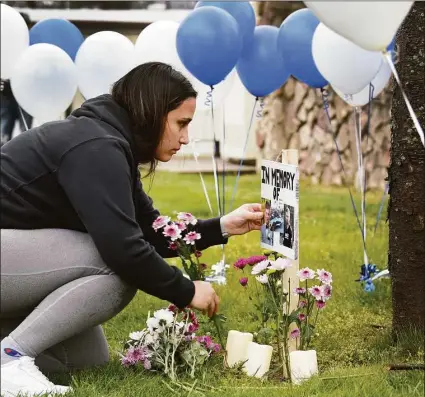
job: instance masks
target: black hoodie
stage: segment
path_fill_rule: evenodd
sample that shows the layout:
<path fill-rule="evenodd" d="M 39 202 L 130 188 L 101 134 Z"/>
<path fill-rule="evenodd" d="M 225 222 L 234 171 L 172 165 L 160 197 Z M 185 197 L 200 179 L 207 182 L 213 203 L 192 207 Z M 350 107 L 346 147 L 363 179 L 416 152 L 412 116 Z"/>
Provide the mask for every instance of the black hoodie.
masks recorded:
<path fill-rule="evenodd" d="M 166 238 L 152 229 L 152 222 L 160 213 L 152 207 L 152 201 L 142 189 L 132 138 L 130 119 L 126 111 L 115 102 L 110 95 L 103 95 L 86 102 L 65 120 L 48 123 L 23 133 L 1 147 L 1 229 L 35 229 L 52 228 L 69 229 L 89 233 L 105 263 L 128 283 L 150 294 L 183 307 L 190 303 L 194 294 L 194 284 L 183 276 L 180 270 L 167 264 L 162 257 L 173 257 L 176 253 L 168 249 Z M 202 249 L 227 242 L 222 237 L 219 218 L 198 222 L 197 230 L 203 235 L 197 248 Z"/>

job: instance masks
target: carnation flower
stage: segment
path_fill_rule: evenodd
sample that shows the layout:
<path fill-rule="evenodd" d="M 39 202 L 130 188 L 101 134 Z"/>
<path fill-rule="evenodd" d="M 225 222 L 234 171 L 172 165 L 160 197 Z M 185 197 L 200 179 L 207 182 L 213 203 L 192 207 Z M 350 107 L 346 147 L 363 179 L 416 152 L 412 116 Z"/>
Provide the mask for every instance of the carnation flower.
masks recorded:
<path fill-rule="evenodd" d="M 248 258 L 245 259 L 247 265 L 253 266 L 260 262 L 261 262 L 267 259 L 267 257 L 263 255 L 259 256 L 258 255 L 256 256 L 252 256 Z"/>
<path fill-rule="evenodd" d="M 202 252 L 200 251 L 195 251 L 195 257 L 200 258 L 202 256 Z"/>
<path fill-rule="evenodd" d="M 199 265 L 202 270 L 203 270 L 207 269 L 207 265 L 204 263 L 202 263 Z"/>
<path fill-rule="evenodd" d="M 182 231 L 186 230 L 186 224 L 183 222 L 175 222 L 176 226 L 177 224 L 178 229 Z"/>
<path fill-rule="evenodd" d="M 323 301 L 325 301 L 329 299 L 331 297 L 332 293 L 332 288 L 330 285 L 326 284 L 325 284 L 320 287 L 321 289 L 321 296 Z"/>
<path fill-rule="evenodd" d="M 248 278 L 246 277 L 242 277 L 243 278 L 240 278 L 239 282 L 244 288 L 248 283 Z"/>
<path fill-rule="evenodd" d="M 297 287 L 299 288 L 295 288 L 294 291 L 295 294 L 300 294 L 298 295 L 304 294 L 306 293 L 306 289 L 301 287 Z"/>
<path fill-rule="evenodd" d="M 143 364 L 145 369 L 148 370 L 152 369 L 151 368 L 151 362 L 147 359 L 145 360 L 144 360 Z"/>
<path fill-rule="evenodd" d="M 269 268 L 272 269 L 279 271 L 282 271 L 286 269 L 287 268 L 292 267 L 292 264 L 290 260 L 289 259 L 279 258 L 275 261 L 270 262 L 270 264 Z"/>
<path fill-rule="evenodd" d="M 233 266 L 237 269 L 243 270 L 247 265 L 248 264 L 246 260 L 247 259 L 241 258 L 235 262 Z"/>
<path fill-rule="evenodd" d="M 306 315 L 303 313 L 299 313 L 298 318 L 300 321 L 304 321 L 306 319 Z"/>
<path fill-rule="evenodd" d="M 301 269 L 297 272 L 297 276 L 299 277 L 301 282 L 302 282 L 309 279 L 314 279 L 315 275 L 315 272 L 307 267 L 302 269 Z"/>
<path fill-rule="evenodd" d="M 297 328 L 295 329 L 292 331 L 291 330 L 290 337 L 294 339 L 295 339 L 299 337 L 300 335 L 300 330 Z"/>
<path fill-rule="evenodd" d="M 318 278 L 321 282 L 325 284 L 329 284 L 332 283 L 332 274 L 329 272 L 323 269 L 318 269 L 317 272 Z"/>
<path fill-rule="evenodd" d="M 252 269 L 251 273 L 252 275 L 256 275 L 261 273 L 265 270 L 266 270 L 269 264 L 269 261 L 267 260 L 263 260 L 255 265 Z"/>
<path fill-rule="evenodd" d="M 168 310 L 174 313 L 177 313 L 179 310 L 176 305 L 172 304 L 170 304 L 167 309 Z"/>
<path fill-rule="evenodd" d="M 130 339 L 138 341 L 141 340 L 144 335 L 144 332 L 143 331 L 139 331 L 137 332 L 133 332 L 129 334 Z"/>
<path fill-rule="evenodd" d="M 164 228 L 163 235 L 170 238 L 172 242 L 180 238 L 181 236 L 181 232 L 178 228 L 176 224 L 169 224 L 171 225 L 166 225 Z"/>
<path fill-rule="evenodd" d="M 194 245 L 196 240 L 198 240 L 201 238 L 201 234 L 193 231 L 188 233 L 187 233 L 185 237 L 184 236 L 184 241 L 189 245 Z"/>
<path fill-rule="evenodd" d="M 262 284 L 267 284 L 268 282 L 268 276 L 265 274 L 257 276 L 256 275 L 256 280 Z"/>
<path fill-rule="evenodd" d="M 166 216 L 158 216 L 154 221 L 152 225 L 153 229 L 156 231 L 167 225 L 170 221 L 170 217 Z"/>
<path fill-rule="evenodd" d="M 323 309 L 325 307 L 326 303 L 324 301 L 320 300 L 319 299 L 316 303 L 317 308 L 319 309 Z"/>
<path fill-rule="evenodd" d="M 197 223 L 197 219 L 190 213 L 186 212 L 181 212 L 177 214 L 177 219 L 184 222 L 184 223 L 188 225 L 189 224 L 194 225 Z"/>
<path fill-rule="evenodd" d="M 174 313 L 171 311 L 167 309 L 161 309 L 159 310 L 154 312 L 154 318 L 158 319 L 160 323 L 162 321 L 164 321 L 165 322 L 167 326 L 169 326 L 173 323 L 174 319 Z"/>
<path fill-rule="evenodd" d="M 169 249 L 171 250 L 175 250 L 174 251 L 178 249 L 178 244 L 174 242 L 171 242 L 169 245 Z"/>
<path fill-rule="evenodd" d="M 298 307 L 303 308 L 307 306 L 307 302 L 303 300 L 301 301 L 299 301 L 298 306 Z"/>
<path fill-rule="evenodd" d="M 312 296 L 315 297 L 316 300 L 321 300 L 322 298 L 322 288 L 319 286 L 312 286 L 312 287 L 308 289 Z"/>
<path fill-rule="evenodd" d="M 186 330 L 186 333 L 192 334 L 198 330 L 199 328 L 199 324 L 197 323 L 189 323 Z"/>
<path fill-rule="evenodd" d="M 146 323 L 148 328 L 151 330 L 153 330 L 159 328 L 159 321 L 158 319 L 154 317 L 149 317 L 151 318 L 148 318 Z"/>

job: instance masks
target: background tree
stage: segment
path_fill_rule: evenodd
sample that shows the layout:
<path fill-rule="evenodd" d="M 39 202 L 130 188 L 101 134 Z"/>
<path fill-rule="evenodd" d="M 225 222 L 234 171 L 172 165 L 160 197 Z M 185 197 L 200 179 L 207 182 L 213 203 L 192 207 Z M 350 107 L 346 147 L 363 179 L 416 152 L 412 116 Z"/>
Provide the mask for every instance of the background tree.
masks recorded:
<path fill-rule="evenodd" d="M 391 162 L 389 171 L 390 189 L 390 202 L 388 211 L 389 227 L 389 267 L 392 277 L 393 323 L 393 330 L 397 332 L 412 326 L 424 330 L 425 314 L 425 156 L 425 150 L 416 131 L 398 87 L 394 84 L 391 121 Z M 425 42 L 424 38 L 425 22 L 425 2 L 416 1 L 410 13 L 396 36 L 400 62 L 396 66 L 406 93 L 421 125 L 425 127 Z"/>

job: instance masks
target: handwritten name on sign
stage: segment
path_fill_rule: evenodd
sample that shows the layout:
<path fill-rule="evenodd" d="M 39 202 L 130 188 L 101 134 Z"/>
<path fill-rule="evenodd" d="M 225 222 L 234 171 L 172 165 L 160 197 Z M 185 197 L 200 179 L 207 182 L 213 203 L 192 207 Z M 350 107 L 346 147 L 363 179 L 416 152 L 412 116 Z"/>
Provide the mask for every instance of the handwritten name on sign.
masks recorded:
<path fill-rule="evenodd" d="M 294 190 L 294 185 L 295 173 L 293 172 L 286 171 L 279 169 L 272 168 L 265 166 L 261 166 L 262 176 L 262 183 L 274 186 L 273 197 L 275 200 L 279 199 L 280 189 L 286 189 L 292 191 Z"/>

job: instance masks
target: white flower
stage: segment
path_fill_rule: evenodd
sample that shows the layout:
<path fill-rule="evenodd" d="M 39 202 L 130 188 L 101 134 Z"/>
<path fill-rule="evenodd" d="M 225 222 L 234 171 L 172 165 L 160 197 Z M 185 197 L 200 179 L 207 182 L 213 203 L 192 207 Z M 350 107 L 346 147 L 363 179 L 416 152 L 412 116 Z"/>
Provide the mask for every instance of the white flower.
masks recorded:
<path fill-rule="evenodd" d="M 256 275 L 259 274 L 265 270 L 266 270 L 269 264 L 269 262 L 268 260 L 264 260 L 258 263 L 254 266 L 253 267 L 251 273 L 252 275 Z"/>
<path fill-rule="evenodd" d="M 143 337 L 145 333 L 143 331 L 139 331 L 137 332 L 133 332 L 129 334 L 130 339 L 137 341 L 140 341 Z"/>
<path fill-rule="evenodd" d="M 256 275 L 256 280 L 262 284 L 267 284 L 268 282 L 268 276 L 265 274 L 257 276 Z"/>
<path fill-rule="evenodd" d="M 285 270 L 287 268 L 292 267 L 292 264 L 290 260 L 285 258 L 279 258 L 275 261 L 270 262 L 270 269 L 281 271 Z"/>
<path fill-rule="evenodd" d="M 158 319 L 154 317 L 149 317 L 146 323 L 149 329 L 152 330 L 157 329 L 159 326 L 159 321 Z"/>
<path fill-rule="evenodd" d="M 174 319 L 174 313 L 167 309 L 161 309 L 159 310 L 154 312 L 154 317 L 160 321 L 162 320 L 165 321 L 166 325 L 169 326 L 173 323 Z"/>

